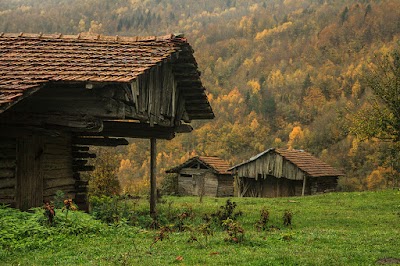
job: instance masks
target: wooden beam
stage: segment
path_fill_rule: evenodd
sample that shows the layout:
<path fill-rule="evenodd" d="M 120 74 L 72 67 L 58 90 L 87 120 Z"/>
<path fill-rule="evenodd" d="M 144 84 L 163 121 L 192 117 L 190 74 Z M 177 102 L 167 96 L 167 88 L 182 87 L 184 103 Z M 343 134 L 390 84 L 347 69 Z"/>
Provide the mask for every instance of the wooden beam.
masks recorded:
<path fill-rule="evenodd" d="M 95 166 L 87 165 L 82 165 L 80 166 L 73 166 L 72 168 L 74 172 L 89 172 L 94 170 L 95 168 Z"/>
<path fill-rule="evenodd" d="M 73 159 L 74 158 L 96 158 L 96 154 L 92 153 L 84 152 L 72 152 Z"/>
<path fill-rule="evenodd" d="M 143 138 L 148 139 L 152 138 L 161 139 L 165 139 L 169 140 L 175 137 L 175 133 L 184 133 L 193 131 L 191 125 L 182 125 L 166 127 L 158 125 L 151 125 L 147 123 L 143 123 L 123 121 L 104 121 L 103 123 L 104 127 L 102 132 L 96 133 L 88 133 L 90 134 L 83 133 L 80 135 L 91 136 L 99 136 L 116 137 L 139 138 Z"/>
<path fill-rule="evenodd" d="M 118 138 L 98 137 L 74 137 L 72 141 L 74 145 L 78 145 L 99 146 L 103 146 L 114 147 L 122 145 L 128 145 L 129 143 L 126 139 L 122 138 Z"/>
<path fill-rule="evenodd" d="M 103 129 L 103 125 L 101 120 L 87 115 L 72 115 L 57 113 L 14 113 L 7 113 L 0 118 L 0 124 L 12 126 L 31 126 L 39 128 L 48 129 L 62 130 L 76 132 L 88 132 L 99 132 Z"/>
<path fill-rule="evenodd" d="M 216 117 L 212 114 L 190 114 L 190 119 L 193 120 L 208 120 L 213 119 Z"/>
<path fill-rule="evenodd" d="M 306 177 L 304 174 L 303 181 L 302 192 L 302 196 L 306 195 L 305 194 L 306 182 Z"/>
<path fill-rule="evenodd" d="M 59 130 L 51 129 L 44 129 L 43 127 L 37 126 L 16 125 L 8 125 L 1 123 L 0 124 L 0 136 L 9 137 L 9 136 L 20 137 L 24 137 L 29 136 L 33 134 L 47 136 L 56 137 L 63 136 L 65 133 Z"/>
<path fill-rule="evenodd" d="M 85 146 L 72 146 L 72 151 L 74 152 L 85 151 L 89 151 L 89 147 Z"/>
<path fill-rule="evenodd" d="M 151 137 L 150 142 L 150 192 L 150 213 L 151 217 L 156 218 L 156 199 L 157 195 L 156 190 L 156 158 L 157 154 L 156 145 L 156 139 Z"/>

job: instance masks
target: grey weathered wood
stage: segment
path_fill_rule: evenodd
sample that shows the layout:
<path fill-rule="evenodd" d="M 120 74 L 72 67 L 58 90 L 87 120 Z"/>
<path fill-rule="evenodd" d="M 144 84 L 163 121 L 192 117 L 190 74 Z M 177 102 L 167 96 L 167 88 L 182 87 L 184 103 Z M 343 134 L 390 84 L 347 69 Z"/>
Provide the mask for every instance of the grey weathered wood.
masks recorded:
<path fill-rule="evenodd" d="M 96 154 L 95 153 L 81 152 L 73 152 L 72 155 L 72 157 L 77 158 L 96 158 Z"/>
<path fill-rule="evenodd" d="M 109 146 L 113 147 L 123 145 L 128 145 L 129 143 L 126 139 L 122 138 L 112 138 L 92 137 L 86 137 L 88 138 L 82 137 L 77 137 L 73 139 L 73 143 L 76 145 L 83 145 L 102 146 Z"/>
<path fill-rule="evenodd" d="M 7 199 L 14 198 L 16 195 L 16 189 L 14 188 L 4 188 L 0 189 L 0 199 L 3 198 L 9 198 Z"/>
<path fill-rule="evenodd" d="M 94 171 L 95 167 L 96 166 L 88 165 L 84 165 L 82 166 L 73 166 L 72 168 L 74 172 L 87 172 Z"/>
<path fill-rule="evenodd" d="M 0 189 L 7 188 L 15 188 L 16 182 L 15 178 L 0 178 Z"/>
<path fill-rule="evenodd" d="M 5 169 L 0 169 L 0 178 L 10 178 L 15 177 L 15 170 L 13 169 L 3 168 Z"/>
<path fill-rule="evenodd" d="M 17 175 L 17 207 L 23 210 L 26 210 L 32 207 L 41 206 L 43 199 L 43 173 L 40 167 L 41 158 L 43 151 L 43 138 L 36 136 L 24 138 L 18 139 L 18 160 L 16 177 Z"/>
<path fill-rule="evenodd" d="M 153 217 L 157 216 L 156 215 L 156 200 L 157 194 L 156 189 L 156 158 L 157 154 L 156 143 L 156 139 L 152 138 L 150 140 L 150 215 Z"/>
<path fill-rule="evenodd" d="M 76 145 L 72 146 L 72 151 L 89 151 L 89 147 L 87 146 L 74 146 Z"/>
<path fill-rule="evenodd" d="M 57 190 L 58 191 L 62 191 L 67 194 L 69 194 L 72 199 L 74 194 L 75 189 L 74 185 L 67 185 L 63 186 L 60 186 L 48 188 L 43 191 L 43 197 L 48 197 L 56 195 Z"/>
<path fill-rule="evenodd" d="M 307 180 L 306 176 L 304 176 L 303 181 L 302 192 L 302 196 L 306 195 L 305 194 L 306 182 L 306 178 Z"/>
<path fill-rule="evenodd" d="M 171 139 L 175 136 L 175 132 L 182 131 L 186 132 L 192 128 L 189 126 L 182 125 L 175 127 L 166 127 L 158 125 L 151 125 L 147 123 L 130 122 L 114 121 L 104 121 L 104 130 L 100 133 L 89 133 L 83 135 L 90 136 L 95 136 L 118 137 L 143 138 Z"/>
<path fill-rule="evenodd" d="M 16 151 L 15 147 L 13 148 L 4 148 L 0 149 L 0 159 L 4 158 L 5 159 L 12 159 L 16 157 Z"/>
<path fill-rule="evenodd" d="M 49 189 L 51 188 L 64 186 L 75 185 L 75 181 L 76 182 L 72 177 L 70 178 L 63 178 L 49 179 L 45 179 L 44 182 L 44 187 L 45 189 Z"/>
<path fill-rule="evenodd" d="M 31 113 L 33 112 L 25 113 L 21 112 L 17 113 L 12 113 L 8 112 L 0 118 L 0 123 L 7 125 L 16 125 L 33 126 L 46 128 L 61 129 L 70 130 L 68 131 L 77 132 L 85 131 L 92 132 L 100 132 L 103 126 L 102 121 L 96 118 L 86 115 L 73 115 L 57 113 Z"/>

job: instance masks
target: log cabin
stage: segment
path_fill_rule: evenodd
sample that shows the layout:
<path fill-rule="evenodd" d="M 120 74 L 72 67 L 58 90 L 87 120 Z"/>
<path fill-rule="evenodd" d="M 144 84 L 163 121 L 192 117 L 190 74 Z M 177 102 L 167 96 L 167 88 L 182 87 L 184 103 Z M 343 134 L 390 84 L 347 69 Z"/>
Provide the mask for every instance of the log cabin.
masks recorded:
<path fill-rule="evenodd" d="M 81 178 L 81 172 L 91 171 L 95 168 L 88 164 L 88 159 L 96 156 L 89 148 L 95 146 L 109 146 L 114 147 L 128 144 L 127 138 L 144 138 L 151 139 L 151 150 L 154 157 L 156 139 L 173 139 L 176 133 L 191 133 L 193 120 L 212 119 L 214 115 L 201 80 L 193 49 L 183 35 L 172 35 L 157 37 L 125 37 L 82 34 L 74 35 L 50 34 L 0 33 L 0 204 L 5 204 L 24 210 L 42 205 L 44 201 L 51 201 L 57 191 L 62 191 L 80 206 L 87 206 L 87 181 Z M 155 190 L 154 181 L 152 194 Z"/>
<path fill-rule="evenodd" d="M 278 149 L 272 148 L 261 153 L 240 164 L 236 165 L 229 169 L 232 171 L 236 181 L 236 191 L 239 197 L 282 197 L 312 195 L 336 190 L 338 177 L 343 175 L 343 173 L 310 154 L 302 150 L 296 150 Z"/>
<path fill-rule="evenodd" d="M 178 189 L 177 194 L 182 196 L 187 195 L 201 196 L 226 197 L 233 196 L 234 188 L 234 180 L 231 171 L 228 170 L 230 166 L 229 163 L 217 157 L 207 156 L 198 156 L 191 158 L 182 164 L 166 171 L 166 173 L 176 173 L 178 178 Z"/>

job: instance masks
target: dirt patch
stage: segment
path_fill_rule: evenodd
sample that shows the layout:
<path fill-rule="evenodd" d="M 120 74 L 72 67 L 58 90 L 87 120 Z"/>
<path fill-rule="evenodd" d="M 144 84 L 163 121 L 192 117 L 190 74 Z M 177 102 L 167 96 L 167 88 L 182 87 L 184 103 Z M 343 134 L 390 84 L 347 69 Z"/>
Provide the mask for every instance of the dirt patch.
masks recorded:
<path fill-rule="evenodd" d="M 384 258 L 377 260 L 377 264 L 400 264 L 400 259 L 398 258 Z"/>

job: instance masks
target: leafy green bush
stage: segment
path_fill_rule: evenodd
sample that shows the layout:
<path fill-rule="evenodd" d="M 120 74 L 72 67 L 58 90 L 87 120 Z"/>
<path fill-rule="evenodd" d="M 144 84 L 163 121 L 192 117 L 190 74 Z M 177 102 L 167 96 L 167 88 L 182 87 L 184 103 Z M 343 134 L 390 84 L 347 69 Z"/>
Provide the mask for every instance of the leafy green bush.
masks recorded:
<path fill-rule="evenodd" d="M 91 213 L 94 218 L 102 221 L 108 224 L 118 224 L 121 220 L 125 219 L 126 220 L 130 220 L 130 212 L 129 207 L 126 203 L 126 201 L 122 202 L 120 200 L 121 198 L 117 196 L 111 197 L 102 195 L 104 196 L 91 196 L 90 199 Z"/>
<path fill-rule="evenodd" d="M 167 174 L 164 178 L 161 183 L 161 193 L 164 195 L 177 195 L 178 189 L 178 175 L 176 174 Z"/>
<path fill-rule="evenodd" d="M 56 239 L 62 239 L 72 235 L 91 235 L 100 233 L 107 228 L 99 221 L 94 220 L 90 215 L 78 211 L 70 213 L 68 217 L 61 215 L 61 210 L 57 208 L 54 223 L 50 227 L 43 209 L 39 208 L 32 209 L 33 212 L 22 212 L 16 209 L 0 206 L 0 247 L 5 250 L 11 251 L 16 250 L 33 250 L 50 244 Z"/>

